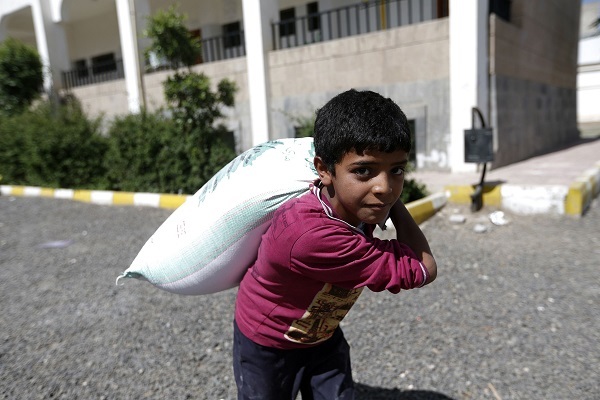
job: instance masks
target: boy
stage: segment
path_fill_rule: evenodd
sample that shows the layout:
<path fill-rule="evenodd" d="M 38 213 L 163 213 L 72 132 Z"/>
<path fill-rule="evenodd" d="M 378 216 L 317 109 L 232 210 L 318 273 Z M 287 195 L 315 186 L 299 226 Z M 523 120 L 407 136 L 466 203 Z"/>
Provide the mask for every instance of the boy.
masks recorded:
<path fill-rule="evenodd" d="M 294 400 L 299 391 L 304 399 L 352 399 L 354 390 L 351 372 L 349 348 L 339 325 L 365 286 L 374 291 L 388 290 L 396 294 L 402 289 L 421 287 L 433 281 L 437 274 L 437 267 L 425 237 L 399 199 L 403 187 L 404 175 L 411 143 L 406 116 L 393 101 L 373 92 L 349 90 L 336 96 L 318 111 L 314 131 L 315 155 L 314 162 L 319 178 L 311 187 L 310 192 L 281 206 L 275 213 L 271 226 L 263 236 L 256 261 L 242 279 L 237 296 L 234 327 L 233 362 L 239 399 Z M 397 231 L 397 240 L 379 240 L 372 235 L 375 225 L 385 221 L 389 215 Z"/>

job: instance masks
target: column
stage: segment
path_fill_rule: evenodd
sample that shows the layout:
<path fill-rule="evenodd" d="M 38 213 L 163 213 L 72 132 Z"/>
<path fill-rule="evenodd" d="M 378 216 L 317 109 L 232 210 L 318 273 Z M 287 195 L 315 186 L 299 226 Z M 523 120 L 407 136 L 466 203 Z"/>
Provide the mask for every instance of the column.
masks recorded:
<path fill-rule="evenodd" d="M 42 12 L 44 19 L 46 44 L 48 51 L 48 72 L 52 79 L 51 86 L 54 90 L 62 88 L 62 72 L 70 70 L 71 66 L 68 47 L 67 36 L 64 27 L 60 22 L 63 21 L 59 13 L 57 19 L 55 18 L 54 11 L 48 1 L 40 1 Z M 38 42 L 38 49 L 40 46 L 40 42 Z"/>
<path fill-rule="evenodd" d="M 138 45 L 136 5 L 136 0 L 115 0 L 116 4 L 122 55 L 129 110 L 132 113 L 139 113 L 145 102 L 143 82 L 140 57 Z M 147 1 L 143 1 L 140 8 L 147 12 Z"/>
<path fill-rule="evenodd" d="M 455 172 L 472 172 L 476 170 L 476 164 L 464 163 L 464 130 L 472 127 L 472 107 L 478 107 L 489 125 L 489 78 L 488 55 L 489 27 L 488 2 L 481 0 L 450 0 L 449 28 L 450 32 L 450 118 L 451 140 L 449 157 L 451 170 Z M 479 124 L 477 117 L 475 122 Z"/>
<path fill-rule="evenodd" d="M 31 4 L 31 10 L 35 34 L 38 52 L 43 66 L 44 78 L 44 89 L 46 93 L 49 93 L 53 87 L 54 83 L 52 71 L 57 69 L 50 64 L 50 51 L 45 26 L 45 19 L 40 1 L 33 1 Z"/>
<path fill-rule="evenodd" d="M 269 140 L 270 136 L 270 99 L 268 53 L 272 48 L 272 35 L 271 22 L 277 20 L 279 8 L 277 0 L 243 0 L 243 11 L 248 80 L 252 138 L 252 144 L 256 145 Z"/>

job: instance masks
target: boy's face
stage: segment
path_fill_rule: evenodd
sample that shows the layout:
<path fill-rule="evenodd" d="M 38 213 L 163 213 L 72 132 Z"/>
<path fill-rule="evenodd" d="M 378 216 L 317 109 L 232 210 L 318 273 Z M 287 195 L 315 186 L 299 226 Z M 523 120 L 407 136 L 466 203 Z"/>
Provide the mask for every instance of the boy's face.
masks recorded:
<path fill-rule="evenodd" d="M 347 153 L 340 162 L 335 165 L 335 176 L 329 172 L 320 158 L 315 157 L 315 164 L 321 180 L 327 189 L 326 194 L 329 198 L 334 211 L 345 221 L 356 227 L 361 222 L 372 224 L 383 222 L 387 216 L 393 204 L 398 200 L 403 189 L 405 168 L 408 162 L 408 153 L 400 149 L 391 153 L 367 150 L 360 155 L 354 151 Z"/>

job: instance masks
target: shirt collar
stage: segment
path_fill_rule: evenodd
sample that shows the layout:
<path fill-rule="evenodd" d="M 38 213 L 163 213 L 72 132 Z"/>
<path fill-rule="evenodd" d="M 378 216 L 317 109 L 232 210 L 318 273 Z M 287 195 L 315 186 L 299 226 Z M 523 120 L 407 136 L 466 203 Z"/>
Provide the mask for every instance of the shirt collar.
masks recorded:
<path fill-rule="evenodd" d="M 342 222 L 351 228 L 365 235 L 365 223 L 361 222 L 358 226 L 354 226 L 343 220 L 338 217 L 335 213 L 327 196 L 322 195 L 321 191 L 324 186 L 320 180 L 316 180 L 310 187 L 311 192 L 314 194 L 319 201 L 325 213 L 330 219 Z"/>

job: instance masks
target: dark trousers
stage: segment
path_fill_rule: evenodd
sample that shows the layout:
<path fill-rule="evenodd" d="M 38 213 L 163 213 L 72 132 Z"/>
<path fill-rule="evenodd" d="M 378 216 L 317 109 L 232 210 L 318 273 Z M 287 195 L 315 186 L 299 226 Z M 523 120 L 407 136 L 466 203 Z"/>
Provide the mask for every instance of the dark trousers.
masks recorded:
<path fill-rule="evenodd" d="M 238 390 L 238 400 L 260 399 L 265 400 L 294 400 L 300 391 L 303 400 L 332 400 L 336 399 L 345 400 L 354 398 L 354 387 L 351 371 L 349 345 L 339 327 L 331 338 L 317 346 L 304 349 L 284 350 L 262 346 L 253 342 L 242 334 L 234 321 L 233 364 L 235 378 Z"/>

